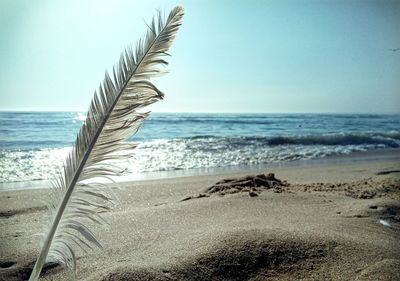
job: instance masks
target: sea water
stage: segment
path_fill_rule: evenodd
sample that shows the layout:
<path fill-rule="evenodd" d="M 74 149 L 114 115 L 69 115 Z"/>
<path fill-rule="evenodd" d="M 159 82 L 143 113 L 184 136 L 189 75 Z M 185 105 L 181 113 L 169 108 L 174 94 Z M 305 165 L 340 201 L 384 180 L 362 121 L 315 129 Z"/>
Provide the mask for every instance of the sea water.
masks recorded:
<path fill-rule="evenodd" d="M 221 167 L 250 166 L 291 161 L 303 159 L 323 158 L 328 156 L 347 154 L 352 152 L 391 148 L 400 148 L 400 115 L 332 114 L 232 114 L 152 113 L 137 134 L 128 140 L 140 143 L 130 160 L 121 163 L 127 175 L 163 171 L 186 170 Z M 62 170 L 63 161 L 68 152 L 85 117 L 83 112 L 0 112 L 0 183 L 8 183 L 52 179 Z"/>

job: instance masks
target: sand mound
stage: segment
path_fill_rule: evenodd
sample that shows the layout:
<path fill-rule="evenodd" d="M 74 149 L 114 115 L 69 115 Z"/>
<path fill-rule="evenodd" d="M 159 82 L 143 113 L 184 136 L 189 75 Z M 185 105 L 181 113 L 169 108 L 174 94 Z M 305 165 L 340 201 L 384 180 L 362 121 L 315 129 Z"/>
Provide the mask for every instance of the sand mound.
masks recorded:
<path fill-rule="evenodd" d="M 326 257 L 333 255 L 334 243 L 320 242 L 316 239 L 310 239 L 304 240 L 289 234 L 279 234 L 263 233 L 259 231 L 245 231 L 226 234 L 215 245 L 209 245 L 205 251 L 192 257 L 185 257 L 179 258 L 179 262 L 161 265 L 156 268 L 146 269 L 124 266 L 113 268 L 111 272 L 104 273 L 99 276 L 92 276 L 91 280 L 113 281 L 130 280 L 228 280 L 261 280 L 265 278 L 273 278 L 289 274 L 297 279 L 308 275 L 321 264 L 323 264 Z"/>
<path fill-rule="evenodd" d="M 209 251 L 204 253 L 198 257 L 194 257 L 187 261 L 184 266 L 176 270 L 176 280 L 248 280 L 257 276 L 272 276 L 291 272 L 300 276 L 305 274 L 305 270 L 310 268 L 310 263 L 315 265 L 323 262 L 326 256 L 331 253 L 334 244 L 330 245 L 302 240 L 301 239 L 284 235 L 267 235 L 262 233 L 252 232 L 245 232 L 227 235 L 220 243 L 216 245 Z"/>

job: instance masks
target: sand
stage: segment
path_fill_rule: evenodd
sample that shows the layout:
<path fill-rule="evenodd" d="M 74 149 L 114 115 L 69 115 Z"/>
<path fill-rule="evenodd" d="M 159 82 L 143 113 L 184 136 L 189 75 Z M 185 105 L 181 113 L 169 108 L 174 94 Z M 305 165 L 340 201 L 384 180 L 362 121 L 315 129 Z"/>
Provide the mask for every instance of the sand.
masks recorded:
<path fill-rule="evenodd" d="M 121 190 L 110 186 L 120 199 L 120 203 L 104 216 L 110 222 L 109 226 L 92 225 L 105 249 L 87 252 L 77 251 L 77 280 L 235 280 L 400 280 L 400 163 L 398 158 L 383 158 L 365 161 L 334 161 L 307 166 L 277 167 L 266 170 L 245 170 L 228 173 L 123 183 Z M 47 199 L 48 190 L 43 189 L 0 192 L 0 280 L 27 280 L 38 252 L 38 239 L 33 235 L 42 231 L 47 215 L 43 201 Z M 43 280 L 70 280 L 74 275 L 55 264 L 49 264 L 45 269 Z M 270 183 L 265 185 L 258 179 L 263 173 Z"/>

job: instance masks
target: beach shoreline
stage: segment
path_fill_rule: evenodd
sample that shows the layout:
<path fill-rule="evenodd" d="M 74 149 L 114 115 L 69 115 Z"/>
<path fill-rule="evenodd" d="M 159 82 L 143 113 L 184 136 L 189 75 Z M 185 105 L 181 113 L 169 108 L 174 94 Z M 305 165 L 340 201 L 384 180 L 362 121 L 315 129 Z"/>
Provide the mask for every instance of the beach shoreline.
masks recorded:
<path fill-rule="evenodd" d="M 185 170 L 181 169 L 164 171 L 150 172 L 145 172 L 126 175 L 115 178 L 115 182 L 119 184 L 135 181 L 160 180 L 169 178 L 188 177 L 206 175 L 214 175 L 246 172 L 261 171 L 283 167 L 300 167 L 350 163 L 363 162 L 385 161 L 387 160 L 400 162 L 400 149 L 388 148 L 384 149 L 378 149 L 366 151 L 352 152 L 348 154 L 334 155 L 326 157 L 320 158 L 305 159 L 290 161 L 276 162 L 267 164 L 238 166 L 217 167 L 190 169 Z M 37 180 L 33 181 L 6 182 L 0 183 L 0 192 L 18 190 L 26 190 L 48 188 L 51 186 L 50 180 Z"/>

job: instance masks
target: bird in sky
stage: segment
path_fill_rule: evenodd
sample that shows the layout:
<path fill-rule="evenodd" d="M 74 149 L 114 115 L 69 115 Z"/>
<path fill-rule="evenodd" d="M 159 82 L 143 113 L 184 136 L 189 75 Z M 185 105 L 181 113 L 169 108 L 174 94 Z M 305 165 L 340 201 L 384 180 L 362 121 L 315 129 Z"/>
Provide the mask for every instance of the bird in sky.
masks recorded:
<path fill-rule="evenodd" d="M 393 52 L 399 51 L 400 49 L 399 47 L 395 48 L 390 48 L 389 50 Z"/>

